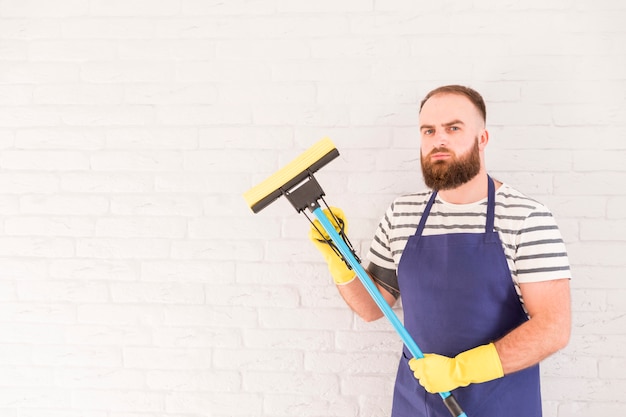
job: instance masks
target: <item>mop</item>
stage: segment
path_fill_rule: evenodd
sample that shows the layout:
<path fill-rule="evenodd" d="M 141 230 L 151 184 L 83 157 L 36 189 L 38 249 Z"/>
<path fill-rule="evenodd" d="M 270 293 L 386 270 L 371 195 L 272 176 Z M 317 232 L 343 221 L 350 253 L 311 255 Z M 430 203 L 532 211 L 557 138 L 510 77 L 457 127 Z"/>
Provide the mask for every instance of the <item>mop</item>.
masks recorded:
<path fill-rule="evenodd" d="M 303 213 L 309 220 L 313 224 L 305 210 L 313 214 L 323 229 L 330 238 L 325 240 L 342 258 L 349 268 L 353 270 L 372 298 L 399 335 L 409 351 L 415 358 L 423 358 L 424 355 L 362 266 L 350 242 L 342 229 L 337 231 L 322 208 L 321 202 L 336 223 L 340 224 L 324 200 L 325 193 L 315 178 L 313 174 L 337 157 L 339 153 L 332 141 L 325 137 L 281 169 L 256 186 L 244 193 L 244 198 L 253 212 L 257 213 L 279 198 L 284 195 L 290 202 L 298 213 Z M 438 393 L 453 417 L 467 417 L 454 397 L 450 392 Z M 320 235 L 324 236 L 319 229 Z"/>

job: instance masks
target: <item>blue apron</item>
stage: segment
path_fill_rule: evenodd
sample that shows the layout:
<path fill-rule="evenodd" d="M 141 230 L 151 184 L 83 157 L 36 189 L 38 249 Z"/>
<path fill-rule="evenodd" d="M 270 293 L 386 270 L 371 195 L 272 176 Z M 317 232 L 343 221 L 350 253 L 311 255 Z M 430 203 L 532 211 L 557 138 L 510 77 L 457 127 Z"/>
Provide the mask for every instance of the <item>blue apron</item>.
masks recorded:
<path fill-rule="evenodd" d="M 433 192 L 422 216 L 415 235 L 409 238 L 398 266 L 398 278 L 402 299 L 405 326 L 424 353 L 438 353 L 452 358 L 463 351 L 497 340 L 528 319 L 518 298 L 498 233 L 494 231 L 495 189 L 493 181 L 489 177 L 487 214 L 485 233 L 461 233 L 427 236 L 421 236 L 437 193 Z M 539 365 L 526 369 L 489 382 L 458 388 L 452 392 L 468 417 L 538 417 L 542 415 L 539 375 Z M 439 395 L 427 393 L 414 377 L 408 365 L 411 355 L 405 346 L 398 370 L 393 399 L 392 417 L 451 417 Z"/>

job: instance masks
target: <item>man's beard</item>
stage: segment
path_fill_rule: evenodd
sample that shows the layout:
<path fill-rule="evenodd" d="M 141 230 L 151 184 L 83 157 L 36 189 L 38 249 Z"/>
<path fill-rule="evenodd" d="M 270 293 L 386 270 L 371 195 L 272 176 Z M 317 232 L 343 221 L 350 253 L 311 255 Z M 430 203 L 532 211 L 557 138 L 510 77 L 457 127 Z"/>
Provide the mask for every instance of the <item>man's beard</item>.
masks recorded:
<path fill-rule="evenodd" d="M 435 148 L 425 157 L 421 155 L 421 163 L 423 178 L 426 186 L 434 190 L 448 190 L 456 188 L 466 183 L 475 177 L 479 172 L 481 167 L 478 143 L 478 138 L 475 139 L 474 146 L 469 151 L 459 157 L 450 150 L 446 148 Z M 431 155 L 439 152 L 444 152 L 452 155 L 451 161 L 444 160 L 434 161 L 431 160 Z"/>

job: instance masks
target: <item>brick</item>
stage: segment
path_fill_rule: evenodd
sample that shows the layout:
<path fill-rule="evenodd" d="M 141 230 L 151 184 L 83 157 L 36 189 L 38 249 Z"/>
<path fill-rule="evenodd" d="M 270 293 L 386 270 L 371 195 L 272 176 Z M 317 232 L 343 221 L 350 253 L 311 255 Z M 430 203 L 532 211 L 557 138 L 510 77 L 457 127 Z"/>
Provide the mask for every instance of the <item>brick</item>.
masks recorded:
<path fill-rule="evenodd" d="M 95 229 L 95 236 L 102 237 L 126 237 L 130 236 L 148 238 L 168 238 L 172 239 L 181 238 L 185 236 L 187 229 L 187 224 L 184 218 L 150 217 L 151 218 L 130 217 L 101 218 L 96 220 Z"/>
<path fill-rule="evenodd" d="M 125 281 L 136 280 L 138 275 L 133 260 L 128 261 L 105 259 L 62 259 L 52 261 L 49 266 L 49 275 L 51 278 L 67 280 L 85 280 L 89 281 L 98 280 L 109 280 L 113 275 L 116 281 Z"/>
<path fill-rule="evenodd" d="M 23 213 L 29 214 L 62 215 L 101 215 L 107 212 L 109 206 L 109 202 L 107 198 L 95 195 L 88 196 L 55 194 L 57 195 L 28 195 L 20 197 L 20 206 Z"/>
<path fill-rule="evenodd" d="M 43 4 L 39 1 L 35 0 L 28 0 L 24 1 L 16 0 L 9 0 L 3 4 L 3 16 L 10 17 L 73 17 L 82 16 L 88 13 L 89 7 L 89 2 L 85 0 L 60 0 L 57 4 L 53 5 L 48 3 Z"/>
<path fill-rule="evenodd" d="M 96 0 L 90 3 L 90 12 L 95 15 L 100 16 L 169 16 L 177 14 L 180 10 L 180 1 L 176 0 L 160 0 L 157 2 L 152 2 L 148 0 L 134 0 L 130 1 L 112 0 Z"/>
<path fill-rule="evenodd" d="M 89 161 L 87 156 L 81 152 L 65 151 L 5 151 L 0 158 L 0 167 L 7 170 L 18 170 L 22 171 L 35 170 L 49 170 L 62 171 L 67 170 L 76 171 L 87 170 L 89 167 Z"/>
<path fill-rule="evenodd" d="M 116 303 L 126 303 L 141 304 L 145 303 L 158 304 L 181 304 L 186 305 L 203 304 L 205 300 L 202 287 L 198 284 L 166 283 L 130 283 L 113 283 L 109 285 L 111 297 L 111 300 Z"/>
<path fill-rule="evenodd" d="M 19 149 L 34 150 L 44 149 L 51 150 L 97 150 L 104 148 L 105 139 L 105 135 L 102 131 L 81 128 L 75 129 L 54 129 L 44 128 L 38 129 L 21 129 L 16 133 L 15 142 L 15 147 Z"/>

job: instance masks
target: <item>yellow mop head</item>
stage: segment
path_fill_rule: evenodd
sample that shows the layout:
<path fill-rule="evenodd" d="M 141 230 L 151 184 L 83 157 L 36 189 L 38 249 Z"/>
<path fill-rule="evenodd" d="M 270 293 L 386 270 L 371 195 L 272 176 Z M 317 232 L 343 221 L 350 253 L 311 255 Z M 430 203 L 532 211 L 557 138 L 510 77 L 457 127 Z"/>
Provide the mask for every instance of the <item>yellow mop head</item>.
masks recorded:
<path fill-rule="evenodd" d="M 284 192 L 289 190 L 300 183 L 310 175 L 318 170 L 340 154 L 331 140 L 326 137 L 315 144 L 288 164 L 259 184 L 244 193 L 244 198 L 251 209 L 256 213 L 263 209 L 281 196 Z"/>

